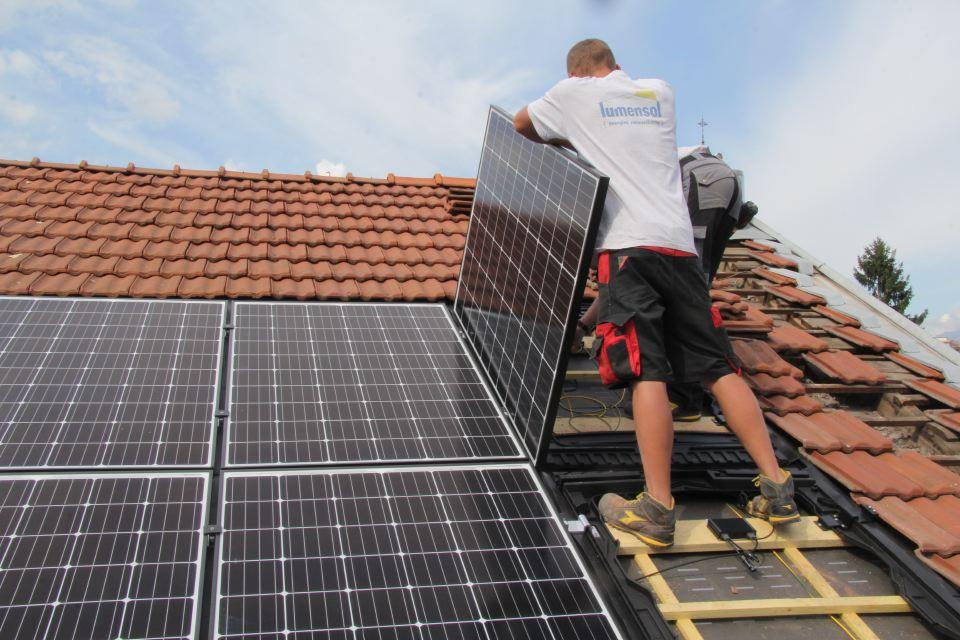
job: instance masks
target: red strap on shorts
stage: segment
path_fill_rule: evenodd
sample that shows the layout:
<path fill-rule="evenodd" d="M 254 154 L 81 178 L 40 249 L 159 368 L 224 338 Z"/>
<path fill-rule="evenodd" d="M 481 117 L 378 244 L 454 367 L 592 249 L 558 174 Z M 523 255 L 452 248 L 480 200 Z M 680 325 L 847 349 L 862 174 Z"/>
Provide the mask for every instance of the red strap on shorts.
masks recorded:
<path fill-rule="evenodd" d="M 697 254 L 675 249 L 655 246 L 640 246 L 636 248 L 652 251 L 664 255 L 675 257 L 697 257 Z"/>

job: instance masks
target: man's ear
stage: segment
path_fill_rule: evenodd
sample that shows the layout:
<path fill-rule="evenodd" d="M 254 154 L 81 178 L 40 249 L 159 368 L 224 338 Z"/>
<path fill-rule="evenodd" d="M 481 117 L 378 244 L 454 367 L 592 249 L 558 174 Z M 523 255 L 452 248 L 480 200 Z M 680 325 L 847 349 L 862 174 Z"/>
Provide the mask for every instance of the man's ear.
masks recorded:
<path fill-rule="evenodd" d="M 620 65 L 618 64 L 616 64 L 614 68 L 614 70 L 622 70 Z"/>

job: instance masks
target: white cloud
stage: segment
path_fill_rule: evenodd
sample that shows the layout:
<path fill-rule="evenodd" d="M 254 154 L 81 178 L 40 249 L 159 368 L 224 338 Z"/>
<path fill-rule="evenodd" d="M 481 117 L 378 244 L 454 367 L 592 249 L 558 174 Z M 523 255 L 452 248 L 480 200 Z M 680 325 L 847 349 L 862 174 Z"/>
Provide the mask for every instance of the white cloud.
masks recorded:
<path fill-rule="evenodd" d="M 143 165 L 168 167 L 178 164 L 188 168 L 196 165 L 189 152 L 171 142 L 165 145 L 149 135 L 139 130 L 123 118 L 103 118 L 98 120 L 91 120 L 86 123 L 89 131 L 102 140 L 124 151 L 127 155 L 122 163 L 124 165 L 130 161 Z"/>
<path fill-rule="evenodd" d="M 39 66 L 35 58 L 26 52 L 19 50 L 0 50 L 0 76 L 8 73 L 28 77 L 33 76 L 39 68 Z"/>
<path fill-rule="evenodd" d="M 949 26 L 960 21 L 960 4 L 953 2 L 898 3 L 872 2 L 849 5 L 841 36 L 819 41 L 820 47 L 806 54 L 799 71 L 775 85 L 766 85 L 747 101 L 756 126 L 750 137 L 755 142 L 740 151 L 750 196 L 761 206 L 761 216 L 798 244 L 842 271 L 851 272 L 856 256 L 873 237 L 881 236 L 891 243 L 908 266 L 953 256 L 960 233 L 960 185 L 955 176 L 955 153 L 960 137 L 955 115 L 960 111 L 960 84 L 949 81 L 951 60 L 960 58 L 960 40 Z"/>
<path fill-rule="evenodd" d="M 346 165 L 343 163 L 336 163 L 327 159 L 323 159 L 316 164 L 316 174 L 329 176 L 342 177 L 346 175 Z"/>
<path fill-rule="evenodd" d="M 0 5 L 0 32 L 11 29 L 19 24 L 21 16 L 31 16 L 39 13 L 51 11 L 64 12 L 72 12 L 77 11 L 81 8 L 78 0 L 1 0 Z"/>
<path fill-rule="evenodd" d="M 76 36 L 65 39 L 64 43 L 65 48 L 46 52 L 43 58 L 53 67 L 68 77 L 102 88 L 108 102 L 125 110 L 131 121 L 140 121 L 151 124 L 165 124 L 176 118 L 180 111 L 180 103 L 174 96 L 176 92 L 176 84 L 158 69 L 142 61 L 126 47 L 107 38 L 96 36 Z"/>
<path fill-rule="evenodd" d="M 6 96 L 0 93 L 0 120 L 5 120 L 15 125 L 22 126 L 27 124 L 37 115 L 38 111 L 35 106 L 11 96 Z"/>
<path fill-rule="evenodd" d="M 222 6 L 201 5 L 196 31 L 203 34 L 207 63 L 217 70 L 218 93 L 224 105 L 256 126 L 280 135 L 296 136 L 303 148 L 322 157 L 337 157 L 359 175 L 383 175 L 390 171 L 430 175 L 455 159 L 475 157 L 489 102 L 511 102 L 529 75 L 516 69 L 518 61 L 504 51 L 502 59 L 476 59 L 469 49 L 451 50 L 457 43 L 448 32 L 438 33 L 436 16 L 395 3 L 358 3 L 334 5 L 290 2 L 273 4 L 245 3 L 230 12 L 244 20 L 225 20 Z M 470 37 L 503 28 L 496 10 L 483 17 L 466 12 L 457 19 L 470 19 Z"/>
<path fill-rule="evenodd" d="M 925 327 L 932 335 L 937 336 L 953 333 L 954 337 L 960 338 L 960 328 L 960 305 L 950 311 L 941 315 L 935 319 L 925 323 Z"/>

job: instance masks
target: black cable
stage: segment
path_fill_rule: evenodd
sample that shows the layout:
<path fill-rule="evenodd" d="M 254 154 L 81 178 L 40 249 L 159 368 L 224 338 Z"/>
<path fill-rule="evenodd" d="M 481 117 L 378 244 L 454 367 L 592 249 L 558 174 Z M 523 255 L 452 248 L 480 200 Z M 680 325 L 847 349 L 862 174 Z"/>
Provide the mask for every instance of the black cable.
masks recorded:
<path fill-rule="evenodd" d="M 640 576 L 634 579 L 636 581 L 645 579 L 651 577 L 679 568 L 701 562 L 729 557 L 738 557 L 740 553 L 734 552 L 723 552 L 725 553 L 700 558 L 670 566 L 663 569 Z"/>

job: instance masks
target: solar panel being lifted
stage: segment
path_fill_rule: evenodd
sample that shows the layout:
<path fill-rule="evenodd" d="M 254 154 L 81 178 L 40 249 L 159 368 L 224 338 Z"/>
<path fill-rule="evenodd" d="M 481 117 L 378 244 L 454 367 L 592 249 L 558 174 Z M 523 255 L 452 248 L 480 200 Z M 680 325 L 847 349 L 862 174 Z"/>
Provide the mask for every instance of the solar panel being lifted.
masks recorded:
<path fill-rule="evenodd" d="M 25 475 L 0 478 L 0 638 L 7 640 L 170 639 L 193 638 L 197 626 L 202 526 L 206 518 L 207 474 L 183 473 L 128 475 Z"/>
<path fill-rule="evenodd" d="M 219 548 L 219 567 L 216 590 L 216 633 L 219 638 L 274 640 L 289 638 L 321 638 L 325 640 L 394 639 L 602 639 L 619 637 L 528 465 L 488 465 L 475 467 L 387 468 L 357 470 L 226 473 L 224 478 L 223 533 Z"/>
<path fill-rule="evenodd" d="M 213 427 L 222 343 L 223 303 L 205 302 L 16 298 L 1 298 L 0 303 L 0 466 L 8 469 L 38 468 L 208 466 L 211 461 Z"/>
<path fill-rule="evenodd" d="M 581 296 L 608 180 L 580 161 L 552 146 L 533 143 L 515 132 L 511 116 L 492 106 L 489 115 L 454 311 L 510 417 L 514 421 L 531 456 L 538 461 L 546 441 L 546 431 L 554 416 L 577 304 Z"/>
<path fill-rule="evenodd" d="M 303 303 L 239 303 L 235 305 L 227 455 L 227 465 L 302 464 L 387 461 L 521 458 L 520 448 L 474 365 L 443 305 Z"/>

